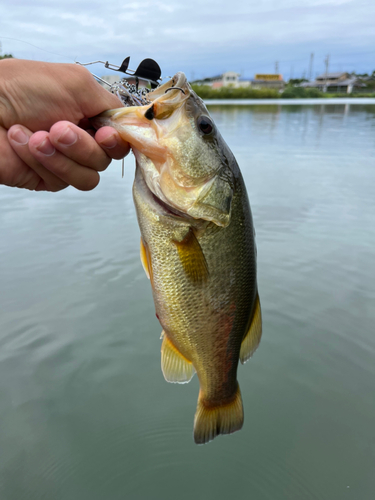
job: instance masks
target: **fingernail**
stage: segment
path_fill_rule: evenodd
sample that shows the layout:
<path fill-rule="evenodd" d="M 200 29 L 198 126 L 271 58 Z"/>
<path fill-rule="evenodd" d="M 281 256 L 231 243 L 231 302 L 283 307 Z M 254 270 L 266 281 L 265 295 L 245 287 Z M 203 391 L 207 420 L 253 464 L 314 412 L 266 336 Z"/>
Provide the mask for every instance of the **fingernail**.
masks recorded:
<path fill-rule="evenodd" d="M 78 136 L 69 126 L 64 133 L 59 137 L 58 142 L 59 142 L 64 145 L 69 146 L 73 145 L 77 140 Z"/>
<path fill-rule="evenodd" d="M 55 153 L 55 149 L 52 145 L 47 136 L 42 143 L 38 146 L 36 148 L 38 151 L 47 156 L 51 156 Z"/>
<path fill-rule="evenodd" d="M 11 132 L 11 139 L 15 142 L 21 145 L 25 145 L 27 144 L 29 140 L 29 136 L 20 128 L 16 129 Z"/>
<path fill-rule="evenodd" d="M 117 144 L 117 139 L 116 141 L 115 135 L 112 135 L 100 142 L 100 145 L 106 147 L 104 148 L 110 149 L 114 148 Z"/>

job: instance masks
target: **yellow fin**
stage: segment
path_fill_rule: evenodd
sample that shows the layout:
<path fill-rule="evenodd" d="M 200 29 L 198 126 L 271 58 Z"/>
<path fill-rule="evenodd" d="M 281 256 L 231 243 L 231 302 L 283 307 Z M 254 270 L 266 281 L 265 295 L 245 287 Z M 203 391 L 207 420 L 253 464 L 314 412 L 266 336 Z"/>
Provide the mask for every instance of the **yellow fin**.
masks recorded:
<path fill-rule="evenodd" d="M 260 342 L 262 333 L 262 325 L 261 308 L 260 304 L 259 295 L 257 294 L 252 318 L 249 330 L 248 331 L 242 342 L 240 352 L 240 360 L 243 365 L 253 354 L 257 348 Z"/>
<path fill-rule="evenodd" d="M 162 332 L 163 341 L 161 349 L 161 365 L 163 374 L 166 381 L 173 383 L 185 383 L 189 382 L 195 373 L 195 369 L 192 363 L 185 358 L 172 343 L 164 332 Z"/>
<path fill-rule="evenodd" d="M 229 403 L 218 406 L 211 407 L 205 403 L 200 391 L 194 423 L 194 441 L 198 444 L 204 444 L 214 439 L 217 435 L 224 434 L 229 434 L 239 430 L 242 428 L 244 416 L 242 400 L 239 386 L 238 386 L 233 399 Z"/>
<path fill-rule="evenodd" d="M 141 262 L 145 272 L 149 280 L 152 275 L 152 266 L 149 252 L 142 238 L 141 237 L 140 244 L 140 256 Z"/>
<path fill-rule="evenodd" d="M 208 268 L 206 260 L 200 245 L 196 237 L 192 228 L 191 227 L 183 240 L 179 242 L 174 240 L 174 242 L 177 248 L 181 263 L 186 274 L 194 282 L 201 283 L 207 280 L 208 276 Z"/>

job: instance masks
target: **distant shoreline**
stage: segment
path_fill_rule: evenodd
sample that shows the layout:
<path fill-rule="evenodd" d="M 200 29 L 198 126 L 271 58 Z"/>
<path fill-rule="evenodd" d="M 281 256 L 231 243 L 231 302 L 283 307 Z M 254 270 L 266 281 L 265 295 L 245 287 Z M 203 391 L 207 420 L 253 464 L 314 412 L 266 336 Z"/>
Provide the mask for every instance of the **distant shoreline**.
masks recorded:
<path fill-rule="evenodd" d="M 361 104 L 361 105 L 370 104 L 375 105 L 375 98 L 357 97 L 350 98 L 350 97 L 341 98 L 270 98 L 240 99 L 242 98 L 226 99 L 203 99 L 206 105 L 258 105 L 256 104 L 264 105 L 335 105 L 339 104 L 343 105 L 350 104 L 356 105 Z"/>

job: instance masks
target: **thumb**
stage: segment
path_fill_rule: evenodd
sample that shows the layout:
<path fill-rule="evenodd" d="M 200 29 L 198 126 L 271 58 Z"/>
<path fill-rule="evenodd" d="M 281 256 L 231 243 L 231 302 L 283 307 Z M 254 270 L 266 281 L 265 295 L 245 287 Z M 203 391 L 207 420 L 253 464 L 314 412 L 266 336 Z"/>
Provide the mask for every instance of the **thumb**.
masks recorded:
<path fill-rule="evenodd" d="M 85 70 L 85 80 L 82 84 L 82 90 L 77 97 L 80 101 L 80 105 L 85 117 L 90 118 L 110 109 L 115 109 L 124 106 L 121 100 L 116 96 L 99 84 L 88 70 L 84 68 Z"/>

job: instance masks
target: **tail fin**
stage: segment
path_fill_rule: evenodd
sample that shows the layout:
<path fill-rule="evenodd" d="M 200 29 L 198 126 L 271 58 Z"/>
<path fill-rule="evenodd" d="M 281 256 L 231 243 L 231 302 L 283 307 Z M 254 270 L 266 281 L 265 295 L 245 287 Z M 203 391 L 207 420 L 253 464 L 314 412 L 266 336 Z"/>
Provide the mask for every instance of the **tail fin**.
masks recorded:
<path fill-rule="evenodd" d="M 244 417 L 242 400 L 239 385 L 237 388 L 234 398 L 229 403 L 214 407 L 206 406 L 200 391 L 194 423 L 194 441 L 198 444 L 204 444 L 214 439 L 217 435 L 224 434 L 229 434 L 239 430 L 242 428 Z"/>

